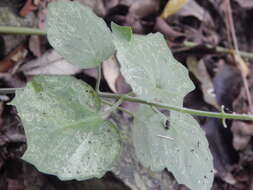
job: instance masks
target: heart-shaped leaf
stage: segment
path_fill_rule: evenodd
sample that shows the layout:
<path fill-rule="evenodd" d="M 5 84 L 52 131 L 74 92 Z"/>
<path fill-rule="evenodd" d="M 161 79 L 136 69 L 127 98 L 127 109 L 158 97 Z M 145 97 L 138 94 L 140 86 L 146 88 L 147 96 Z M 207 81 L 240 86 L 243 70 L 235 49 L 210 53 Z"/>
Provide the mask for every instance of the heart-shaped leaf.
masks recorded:
<path fill-rule="evenodd" d="M 213 179 L 213 164 L 212 159 L 205 136 L 196 122 L 190 116 L 172 112 L 169 119 L 171 128 L 167 131 L 164 127 L 164 116 L 160 113 L 147 106 L 143 106 L 136 115 L 133 130 L 133 136 L 136 153 L 138 158 L 144 166 L 149 167 L 153 170 L 160 171 L 166 168 L 172 171 L 179 183 L 183 183 L 193 189 L 210 190 Z M 166 103 L 171 105 L 182 106 L 184 96 L 194 88 L 193 84 L 189 78 L 187 69 L 174 59 L 164 39 L 161 34 L 151 34 L 144 36 L 133 35 L 130 41 L 127 40 L 129 35 L 124 35 L 124 28 L 118 29 L 115 24 L 112 27 L 114 35 L 114 43 L 117 51 L 116 55 L 121 66 L 121 71 L 126 80 L 131 86 L 136 95 L 141 98 L 149 101 Z M 176 140 L 171 141 L 166 138 L 167 135 Z M 164 138 L 158 136 L 165 136 Z"/>
<path fill-rule="evenodd" d="M 193 190 L 201 189 L 202 190 L 211 190 L 213 179 L 213 162 L 211 154 L 208 148 L 208 143 L 202 130 L 198 125 L 198 123 L 189 115 L 176 112 L 170 112 L 170 122 L 169 126 L 164 126 L 163 121 L 159 113 L 157 113 L 148 106 L 142 105 L 135 116 L 133 131 L 133 140 L 137 157 L 145 167 L 149 168 L 154 171 L 161 171 L 166 168 L 173 173 L 179 183 L 184 184 Z"/>
<path fill-rule="evenodd" d="M 89 68 L 98 66 L 100 64 L 114 53 L 114 48 L 112 40 L 112 36 L 110 31 L 105 22 L 100 18 L 95 15 L 90 8 L 84 6 L 77 2 L 55 2 L 49 4 L 49 9 L 47 17 L 47 31 L 48 39 L 50 43 L 58 52 L 61 55 L 69 62 L 73 64 L 76 64 L 83 68 Z"/>
<path fill-rule="evenodd" d="M 141 98 L 151 101 L 167 103 L 174 105 L 181 106 L 185 95 L 194 88 L 193 84 L 189 78 L 187 69 L 174 59 L 163 37 L 160 33 L 152 34 L 146 35 L 148 36 L 133 35 L 131 41 L 127 40 L 129 35 L 124 35 L 123 30 L 125 28 L 118 29 L 115 24 L 112 27 L 114 35 L 114 42 L 117 52 L 117 57 L 121 66 L 121 71 L 126 80 L 131 86 L 134 92 Z"/>
<path fill-rule="evenodd" d="M 93 89 L 85 83 L 70 77 L 37 77 L 31 82 L 30 82 L 24 90 L 18 91 L 14 103 L 16 106 L 23 123 L 27 137 L 28 149 L 24 154 L 23 159 L 35 165 L 41 171 L 47 173 L 56 175 L 60 178 L 65 180 L 70 179 L 76 179 L 81 180 L 90 178 L 103 176 L 106 171 L 110 170 L 114 161 L 117 157 L 120 151 L 120 143 L 119 135 L 113 123 L 103 120 L 99 113 L 100 105 L 100 100 Z"/>

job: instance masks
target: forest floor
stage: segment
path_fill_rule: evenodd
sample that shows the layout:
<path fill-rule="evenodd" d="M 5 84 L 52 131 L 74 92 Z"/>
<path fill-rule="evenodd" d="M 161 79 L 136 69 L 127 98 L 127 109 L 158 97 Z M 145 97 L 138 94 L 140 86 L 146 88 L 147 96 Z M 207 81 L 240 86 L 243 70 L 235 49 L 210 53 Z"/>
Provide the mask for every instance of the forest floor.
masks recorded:
<path fill-rule="evenodd" d="M 253 90 L 253 68 L 251 64 L 253 59 L 253 50 L 253 0 L 193 0 L 183 1 L 177 0 L 174 7 L 184 4 L 180 10 L 166 9 L 169 0 L 75 0 L 83 4 L 90 6 L 96 14 L 104 19 L 108 24 L 112 21 L 120 25 L 131 26 L 134 33 L 144 35 L 150 33 L 160 32 L 164 35 L 175 58 L 189 70 L 189 74 L 197 89 L 191 92 L 184 98 L 184 107 L 207 111 L 221 111 L 223 106 L 226 113 L 247 113 L 252 112 Z M 173 176 L 167 171 L 156 173 L 151 173 L 140 165 L 132 153 L 134 148 L 126 141 L 126 157 L 117 171 L 108 172 L 102 179 L 94 179 L 83 181 L 60 181 L 57 177 L 40 173 L 36 168 L 20 159 L 26 148 L 26 139 L 23 127 L 17 115 L 15 108 L 8 103 L 12 100 L 14 94 L 0 95 L 0 190 L 94 190 L 121 190 L 129 189 L 154 190 L 158 189 L 165 190 L 169 189 L 178 190 L 188 189 L 182 185 L 178 185 Z M 253 132 L 253 123 L 235 120 L 226 120 L 227 128 L 223 127 L 222 121 L 218 119 L 199 117 L 195 117 L 206 134 L 214 160 L 215 178 L 212 190 L 253 190 L 253 143 L 251 139 Z M 23 87 L 30 76 L 45 73 L 60 73 L 54 68 L 44 69 L 49 60 L 57 60 L 57 56 L 49 44 L 45 36 L 27 35 L 16 35 L 6 34 L 0 36 L 0 88 Z M 0 26 L 19 26 L 39 28 L 45 30 L 48 3 L 58 0 L 0 0 Z M 112 60 L 103 64 L 103 70 L 102 87 L 105 91 L 117 93 L 127 93 L 130 89 L 119 71 L 119 67 L 116 60 Z M 85 69 L 81 70 L 69 69 L 59 74 L 73 74 L 94 86 L 96 82 L 97 69 Z M 126 136 L 130 136 L 131 118 L 119 112 L 111 117 L 125 130 Z M 122 106 L 131 111 L 136 109 L 136 105 L 126 102 Z M 19 72 L 13 72 L 24 65 L 29 65 Z M 42 62 L 46 62 L 41 67 L 37 64 Z M 32 67 L 34 63 L 37 67 Z"/>

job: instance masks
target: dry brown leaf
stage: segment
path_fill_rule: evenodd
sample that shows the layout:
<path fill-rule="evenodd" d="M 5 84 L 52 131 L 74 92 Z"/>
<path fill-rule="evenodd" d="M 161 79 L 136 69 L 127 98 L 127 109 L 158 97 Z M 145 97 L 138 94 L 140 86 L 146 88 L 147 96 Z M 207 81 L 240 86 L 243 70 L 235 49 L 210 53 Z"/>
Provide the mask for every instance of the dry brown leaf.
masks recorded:
<path fill-rule="evenodd" d="M 253 6 L 253 1 L 251 0 L 234 0 L 243 8 L 252 8 Z"/>
<path fill-rule="evenodd" d="M 233 121 L 231 130 L 233 134 L 233 145 L 236 150 L 242 150 L 246 148 L 250 141 L 251 137 L 252 135 L 253 137 L 253 124 L 251 123 L 247 123 L 240 121 L 236 121 L 238 120 L 234 121 Z"/>
<path fill-rule="evenodd" d="M 182 7 L 177 13 L 178 16 L 182 16 L 184 17 L 188 16 L 192 16 L 196 18 L 200 21 L 204 23 L 211 25 L 209 26 L 214 26 L 212 18 L 209 13 L 209 12 L 204 9 L 204 7 L 202 7 L 194 0 L 189 0 L 189 2 Z"/>
<path fill-rule="evenodd" d="M 184 6 L 186 6 L 184 5 L 190 1 L 188 0 L 169 0 L 164 9 L 161 15 L 161 17 L 165 19 L 166 18 L 167 18 L 172 15 L 176 13 Z"/>
<path fill-rule="evenodd" d="M 120 71 L 119 66 L 115 57 L 116 56 L 111 56 L 110 58 L 103 62 L 102 66 L 103 70 L 103 73 L 104 77 L 108 84 L 110 88 L 113 92 L 117 92 L 116 86 L 116 81 L 117 79 L 120 75 Z"/>
<path fill-rule="evenodd" d="M 248 66 L 244 60 L 242 59 L 240 55 L 238 55 L 234 50 L 233 53 L 236 63 L 238 63 L 238 65 L 239 69 L 244 77 L 245 77 L 249 74 L 249 70 Z"/>
<path fill-rule="evenodd" d="M 21 10 L 20 9 L 19 15 L 25 17 L 26 16 L 31 12 L 35 10 L 37 10 L 38 7 L 33 4 L 33 0 L 27 0 L 25 4 Z"/>
<path fill-rule="evenodd" d="M 189 56 L 187 59 L 187 64 L 188 68 L 200 82 L 201 83 L 201 87 L 203 94 L 205 102 L 215 107 L 219 110 L 220 108 L 216 100 L 216 96 L 215 96 L 213 84 L 203 61 L 198 61 L 195 57 Z"/>
<path fill-rule="evenodd" d="M 129 5 L 129 14 L 131 14 L 135 16 L 135 17 L 142 18 L 147 16 L 158 11 L 159 9 L 160 4 L 159 1 L 155 0 L 144 0 L 140 1 L 135 1 Z"/>
<path fill-rule="evenodd" d="M 46 53 L 41 57 L 35 60 L 29 62 L 24 65 L 19 69 L 24 72 L 25 75 L 38 75 L 42 74 L 51 75 L 73 75 L 81 71 L 82 70 L 78 67 L 67 62 L 55 51 L 50 51 Z"/>
<path fill-rule="evenodd" d="M 4 59 L 0 61 L 0 72 L 4 73 L 9 71 L 10 69 L 14 67 L 16 63 L 21 62 L 26 56 L 28 52 L 26 48 L 25 49 L 25 44 L 24 46 L 23 44 L 19 46 L 15 49 Z"/>

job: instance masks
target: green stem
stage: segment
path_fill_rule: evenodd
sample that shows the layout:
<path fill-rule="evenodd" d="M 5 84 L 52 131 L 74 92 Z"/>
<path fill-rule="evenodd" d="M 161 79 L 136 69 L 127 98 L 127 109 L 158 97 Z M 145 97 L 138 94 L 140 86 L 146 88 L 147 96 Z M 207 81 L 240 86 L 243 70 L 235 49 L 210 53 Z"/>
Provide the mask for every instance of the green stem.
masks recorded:
<path fill-rule="evenodd" d="M 100 87 L 102 72 L 102 68 L 101 63 L 98 67 L 97 72 L 98 72 L 97 77 L 96 88 L 95 86 L 96 92 L 100 93 L 98 92 L 100 92 Z"/>
<path fill-rule="evenodd" d="M 232 49 L 229 49 L 219 46 L 216 47 L 206 44 L 204 46 L 209 49 L 213 49 L 217 52 L 229 54 L 233 53 Z M 246 52 L 242 51 L 239 51 L 239 53 L 242 57 L 246 58 L 253 59 L 253 53 Z M 187 47 L 195 47 L 199 45 L 201 45 L 194 42 L 186 41 L 185 40 L 184 45 Z"/>
<path fill-rule="evenodd" d="M 32 35 L 46 35 L 46 32 L 42 30 L 35 28 L 21 27 L 5 26 L 0 26 L 0 33 L 9 34 L 15 34 Z"/>
<path fill-rule="evenodd" d="M 100 98 L 101 97 L 110 98 L 114 98 L 118 99 L 120 98 L 126 101 L 139 103 L 157 107 L 158 108 L 169 110 L 178 111 L 178 112 L 187 113 L 193 115 L 208 117 L 223 119 L 228 119 L 247 120 L 253 120 L 253 115 L 241 114 L 230 114 L 222 112 L 210 112 L 197 110 L 181 107 L 164 104 L 148 101 L 139 98 L 123 95 L 125 94 L 119 94 L 103 93 L 99 93 Z"/>
<path fill-rule="evenodd" d="M 16 34 L 33 35 L 46 35 L 46 31 L 41 30 L 36 28 L 23 27 L 7 26 L 0 26 L 0 33 L 9 34 Z M 218 52 L 225 53 L 229 53 L 229 54 L 233 51 L 230 49 L 228 49 L 220 46 L 216 47 L 210 45 L 206 45 L 204 46 L 210 49 L 214 49 Z M 242 51 L 239 51 L 239 53 L 242 57 L 249 58 L 253 59 L 253 53 L 246 52 Z M 187 47 L 194 47 L 200 45 L 198 44 L 193 42 L 187 41 L 185 41 L 184 44 Z"/>

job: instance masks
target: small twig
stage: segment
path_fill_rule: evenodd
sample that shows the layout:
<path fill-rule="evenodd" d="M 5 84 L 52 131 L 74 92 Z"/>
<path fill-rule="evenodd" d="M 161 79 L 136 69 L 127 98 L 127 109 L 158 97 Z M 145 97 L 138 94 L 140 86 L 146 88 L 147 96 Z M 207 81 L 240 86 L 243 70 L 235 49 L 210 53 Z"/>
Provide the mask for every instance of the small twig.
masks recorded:
<path fill-rule="evenodd" d="M 238 44 L 237 40 L 235 30 L 233 18 L 232 13 L 231 7 L 230 0 L 226 0 L 227 5 L 227 9 L 228 25 L 229 23 L 228 28 L 230 25 L 230 29 L 232 40 L 234 47 L 235 50 L 238 54 L 239 50 Z"/>

